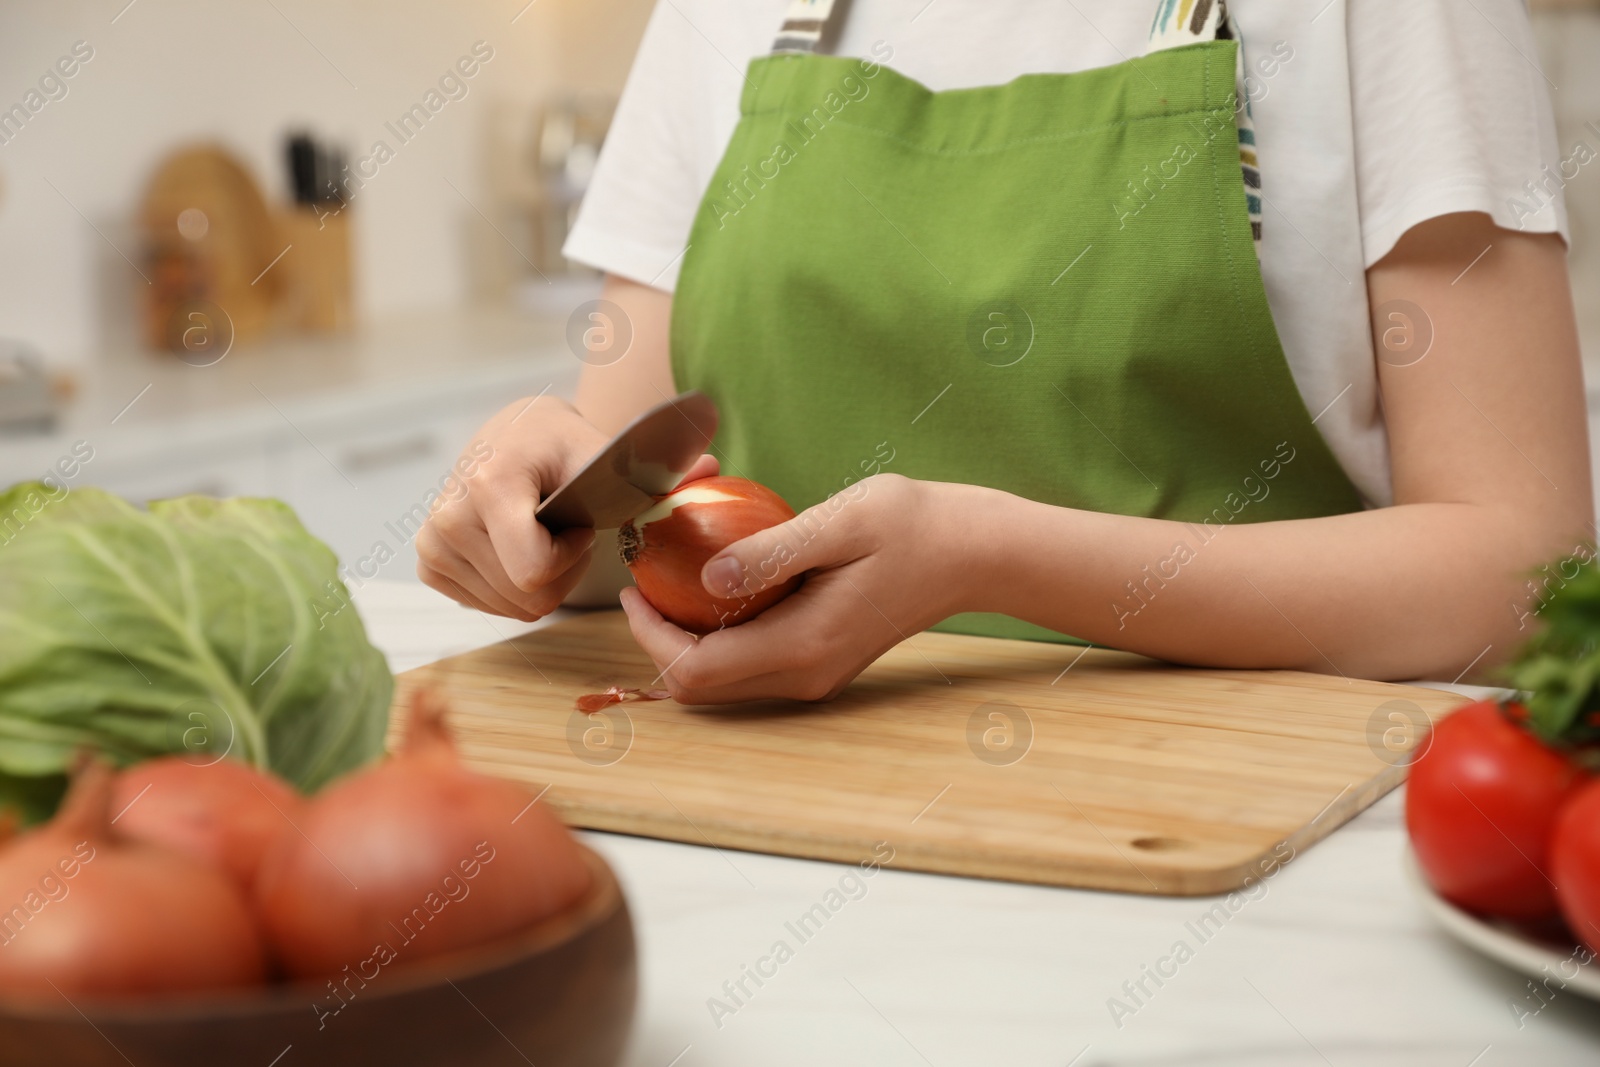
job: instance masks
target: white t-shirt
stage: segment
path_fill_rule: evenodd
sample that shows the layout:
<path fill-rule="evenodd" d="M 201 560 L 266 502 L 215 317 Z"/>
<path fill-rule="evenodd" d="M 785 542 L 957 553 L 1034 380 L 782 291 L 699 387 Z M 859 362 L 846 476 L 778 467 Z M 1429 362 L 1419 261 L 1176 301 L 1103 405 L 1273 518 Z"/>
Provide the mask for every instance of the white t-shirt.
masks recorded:
<path fill-rule="evenodd" d="M 1265 200 L 1261 263 L 1269 302 L 1296 383 L 1321 431 L 1355 484 L 1377 506 L 1393 500 L 1363 271 L 1391 249 L 1406 229 L 1435 216 L 1460 211 L 1486 212 L 1502 227 L 1567 235 L 1553 116 L 1522 0 L 1230 0 L 1230 9 L 1242 32 Z M 564 251 L 572 260 L 671 291 L 695 212 L 737 122 L 744 69 L 751 58 L 768 53 L 789 0 L 660 0 L 650 20 L 589 191 Z M 1144 53 L 1155 0 L 852 0 L 834 54 L 865 57 L 879 41 L 894 50 L 887 66 L 936 90 L 1002 83 L 1027 72 L 1070 72 L 1110 65 Z"/>

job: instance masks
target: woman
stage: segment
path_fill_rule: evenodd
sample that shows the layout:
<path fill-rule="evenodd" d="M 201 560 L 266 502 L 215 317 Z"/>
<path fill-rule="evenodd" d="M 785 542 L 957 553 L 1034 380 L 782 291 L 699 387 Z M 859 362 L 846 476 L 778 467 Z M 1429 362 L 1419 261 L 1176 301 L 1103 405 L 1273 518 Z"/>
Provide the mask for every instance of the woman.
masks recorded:
<path fill-rule="evenodd" d="M 654 12 L 567 255 L 607 271 L 605 294 L 632 327 L 625 358 L 585 367 L 575 401 L 513 402 L 481 432 L 496 454 L 418 538 L 423 580 L 481 610 L 529 620 L 556 608 L 589 566 L 592 532 L 549 535 L 531 518 L 536 502 L 633 416 L 682 388 L 706 390 L 724 414 L 715 449 L 723 470 L 765 482 L 812 516 L 739 542 L 705 567 L 706 588 L 722 596 L 774 556 L 808 579 L 798 593 L 752 621 L 696 639 L 663 620 L 633 589 L 620 591 L 635 636 L 681 702 L 830 697 L 887 648 L 931 625 L 978 634 L 1083 640 L 1198 665 L 1291 668 L 1374 678 L 1456 678 L 1498 662 L 1527 634 L 1540 604 L 1533 569 L 1558 557 L 1587 556 L 1593 521 L 1581 368 L 1566 271 L 1559 149 L 1525 14 L 1517 0 L 1304 2 L 961 0 L 670 0 Z"/>

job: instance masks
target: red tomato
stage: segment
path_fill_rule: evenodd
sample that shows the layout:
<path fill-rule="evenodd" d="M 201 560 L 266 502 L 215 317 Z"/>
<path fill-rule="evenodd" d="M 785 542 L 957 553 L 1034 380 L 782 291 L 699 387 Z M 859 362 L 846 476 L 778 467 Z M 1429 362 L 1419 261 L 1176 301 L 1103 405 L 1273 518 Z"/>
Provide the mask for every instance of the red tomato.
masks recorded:
<path fill-rule="evenodd" d="M 1559 808 L 1586 779 L 1581 769 L 1511 720 L 1527 715 L 1517 704 L 1503 710 L 1494 702 L 1479 702 L 1457 709 L 1434 728 L 1430 744 L 1410 771 L 1405 818 L 1417 858 L 1430 883 L 1445 898 L 1472 912 L 1526 922 L 1554 916 L 1557 907 L 1548 860 L 1549 844 Z"/>
<path fill-rule="evenodd" d="M 1563 807 L 1557 819 L 1550 847 L 1550 865 L 1561 911 L 1572 933 L 1592 949 L 1600 945 L 1600 781 L 1592 781 L 1578 791 Z"/>

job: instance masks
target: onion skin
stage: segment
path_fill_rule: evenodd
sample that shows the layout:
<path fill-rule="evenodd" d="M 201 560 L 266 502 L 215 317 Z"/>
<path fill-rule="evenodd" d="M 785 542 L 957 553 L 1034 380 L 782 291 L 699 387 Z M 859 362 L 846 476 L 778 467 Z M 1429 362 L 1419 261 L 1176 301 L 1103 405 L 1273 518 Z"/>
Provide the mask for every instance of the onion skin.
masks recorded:
<path fill-rule="evenodd" d="M 394 758 L 334 782 L 308 804 L 298 833 L 281 839 L 267 858 L 257 885 L 257 907 L 280 965 L 293 977 L 358 976 L 370 982 L 382 967 L 490 942 L 566 910 L 586 892 L 593 877 L 576 841 L 563 824 L 522 785 L 468 771 L 460 763 L 444 722 L 445 704 L 439 695 L 423 689 L 414 696 L 406 741 Z"/>
<path fill-rule="evenodd" d="M 264 981 L 267 971 L 261 935 L 243 896 L 226 874 L 181 854 L 148 844 L 117 840 L 109 825 L 113 770 L 96 761 L 79 771 L 55 819 L 3 846 L 0 863 L 0 994 L 60 1002 L 60 998 L 149 996 L 244 986 Z"/>
<path fill-rule="evenodd" d="M 263 857 L 282 836 L 293 833 L 305 802 L 288 784 L 270 774 L 233 759 L 223 759 L 207 764 L 196 764 L 181 756 L 168 756 L 132 765 L 117 776 L 112 801 L 116 832 L 123 837 L 168 847 L 226 871 L 248 897 L 252 893 Z"/>
<path fill-rule="evenodd" d="M 795 517 L 795 512 L 777 493 L 755 482 L 731 476 L 715 476 L 694 481 L 661 498 L 652 510 L 619 528 L 619 550 L 641 594 L 664 618 L 690 633 L 703 634 L 748 621 L 791 593 L 801 583 L 798 574 L 778 584 L 767 584 L 749 596 L 722 598 L 706 592 L 700 574 L 707 561 L 732 543 Z M 692 499 L 709 491 L 730 498 L 711 502 Z M 651 518 L 662 511 L 665 517 Z"/>

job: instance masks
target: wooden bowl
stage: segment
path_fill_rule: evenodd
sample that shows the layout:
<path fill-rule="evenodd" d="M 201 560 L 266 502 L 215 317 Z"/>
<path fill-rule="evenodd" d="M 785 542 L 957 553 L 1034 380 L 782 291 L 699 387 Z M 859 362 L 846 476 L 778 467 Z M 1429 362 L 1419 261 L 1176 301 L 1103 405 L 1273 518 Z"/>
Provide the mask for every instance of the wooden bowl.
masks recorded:
<path fill-rule="evenodd" d="M 622 1054 L 635 1007 L 637 975 L 634 933 L 622 891 L 607 863 L 588 848 L 582 850 L 596 877 L 587 896 L 568 911 L 494 944 L 405 965 L 394 963 L 341 1002 L 325 983 L 293 982 L 246 990 L 140 1000 L 23 1001 L 0 997 L 0 1067 L 129 1067 L 184 1067 L 219 1064 L 264 1067 L 331 1067 L 362 1063 L 396 1067 L 612 1067 Z"/>

